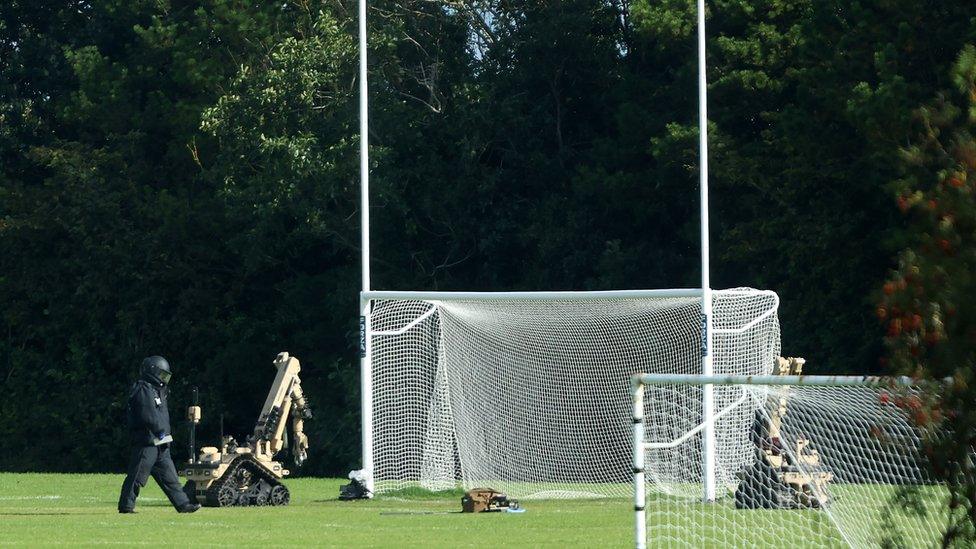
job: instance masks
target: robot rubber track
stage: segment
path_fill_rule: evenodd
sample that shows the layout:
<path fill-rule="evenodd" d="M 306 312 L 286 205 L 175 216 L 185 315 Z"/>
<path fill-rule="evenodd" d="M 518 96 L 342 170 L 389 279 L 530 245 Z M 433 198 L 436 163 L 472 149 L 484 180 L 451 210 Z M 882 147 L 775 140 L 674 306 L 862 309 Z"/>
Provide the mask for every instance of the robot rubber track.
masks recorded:
<path fill-rule="evenodd" d="M 278 505 L 287 505 L 290 501 L 290 494 L 287 488 L 278 479 L 266 472 L 252 456 L 246 455 L 241 455 L 231 464 L 223 475 L 209 487 L 205 494 L 205 505 L 209 507 Z M 238 481 L 242 478 L 250 478 L 245 485 Z"/>

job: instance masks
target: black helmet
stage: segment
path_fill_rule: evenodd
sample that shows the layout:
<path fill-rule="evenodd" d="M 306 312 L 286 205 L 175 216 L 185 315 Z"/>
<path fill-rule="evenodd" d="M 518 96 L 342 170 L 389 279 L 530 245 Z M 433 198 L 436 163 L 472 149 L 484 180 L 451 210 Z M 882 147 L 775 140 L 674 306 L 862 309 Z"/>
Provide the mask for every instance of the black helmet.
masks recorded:
<path fill-rule="evenodd" d="M 167 385 L 171 377 L 171 371 L 170 366 L 167 360 L 160 356 L 151 356 L 143 359 L 140 369 L 140 375 L 150 378 L 150 380 L 158 382 L 163 385 Z"/>

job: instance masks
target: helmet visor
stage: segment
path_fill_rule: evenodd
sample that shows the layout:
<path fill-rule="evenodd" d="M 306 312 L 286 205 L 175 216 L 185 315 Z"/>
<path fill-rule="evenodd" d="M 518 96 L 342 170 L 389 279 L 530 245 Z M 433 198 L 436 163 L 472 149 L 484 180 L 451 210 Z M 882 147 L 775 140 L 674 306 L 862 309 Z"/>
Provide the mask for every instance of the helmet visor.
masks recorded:
<path fill-rule="evenodd" d="M 158 373 L 158 377 L 163 384 L 168 384 L 171 378 L 171 373 L 168 371 L 163 370 L 159 370 Z"/>

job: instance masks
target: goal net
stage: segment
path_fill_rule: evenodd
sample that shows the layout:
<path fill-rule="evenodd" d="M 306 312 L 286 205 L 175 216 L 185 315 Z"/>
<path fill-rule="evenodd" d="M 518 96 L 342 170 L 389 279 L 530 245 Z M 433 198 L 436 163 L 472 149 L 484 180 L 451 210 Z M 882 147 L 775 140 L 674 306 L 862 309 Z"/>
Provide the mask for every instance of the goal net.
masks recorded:
<path fill-rule="evenodd" d="M 492 486 L 518 498 L 624 496 L 630 494 L 631 444 L 630 375 L 642 372 L 698 374 L 702 372 L 701 290 L 653 290 L 613 292 L 497 293 L 490 294 L 373 292 L 363 295 L 373 302 L 366 327 L 371 372 L 368 408 L 373 419 L 364 426 L 376 492 L 416 487 L 433 490 Z M 713 291 L 713 352 L 715 373 L 750 375 L 769 373 L 779 351 L 778 298 L 774 292 L 746 289 Z M 690 416 L 700 412 L 702 404 L 678 399 L 670 404 L 672 414 Z"/>
<path fill-rule="evenodd" d="M 874 378 L 809 376 L 764 376 L 760 377 L 634 376 L 634 479 L 637 543 L 658 547 L 767 547 L 793 545 L 808 547 L 938 547 L 945 521 L 948 491 L 927 476 L 921 450 L 922 437 L 908 417 L 917 404 L 919 392 L 901 380 Z M 701 391 L 709 379 L 715 391 L 716 479 L 719 488 L 715 502 L 703 502 L 699 436 Z"/>

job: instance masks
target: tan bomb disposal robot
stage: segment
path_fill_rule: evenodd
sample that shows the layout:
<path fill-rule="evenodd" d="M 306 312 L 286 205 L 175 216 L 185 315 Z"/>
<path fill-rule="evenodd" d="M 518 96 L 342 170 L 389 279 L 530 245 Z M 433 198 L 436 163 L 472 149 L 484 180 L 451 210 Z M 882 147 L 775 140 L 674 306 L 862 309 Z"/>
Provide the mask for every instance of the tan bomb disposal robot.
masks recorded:
<path fill-rule="evenodd" d="M 757 410 L 751 437 L 756 447 L 756 458 L 754 463 L 741 473 L 741 481 L 735 492 L 735 507 L 741 509 L 785 509 L 822 508 L 829 505 L 828 483 L 833 479 L 833 474 L 822 469 L 820 454 L 811 446 L 811 441 L 803 436 L 786 439 L 782 432 L 783 421 L 787 411 L 789 387 L 771 388 L 768 398 L 768 410 Z M 805 360 L 801 358 L 788 358 L 778 357 L 774 375 L 801 375 Z"/>
<path fill-rule="evenodd" d="M 287 505 L 290 500 L 289 490 L 279 481 L 291 472 L 273 457 L 287 446 L 286 421 L 291 416 L 293 441 L 291 449 L 296 467 L 301 465 L 307 457 L 308 442 L 303 430 L 303 420 L 312 417 L 301 388 L 299 360 L 282 351 L 274 362 L 277 374 L 254 429 L 245 446 L 241 446 L 230 436 L 223 437 L 221 448 L 203 446 L 197 459 L 192 458 L 182 473 L 187 479 L 184 490 L 191 500 L 210 507 L 221 507 L 237 505 Z M 188 407 L 188 417 L 192 427 L 201 420 L 200 406 Z"/>

